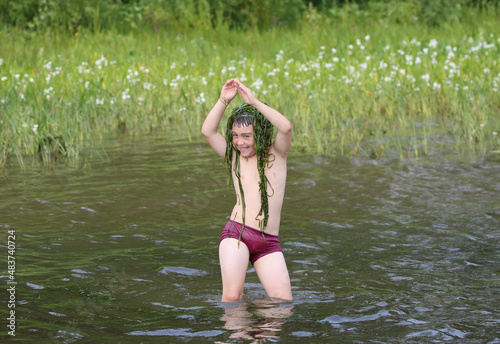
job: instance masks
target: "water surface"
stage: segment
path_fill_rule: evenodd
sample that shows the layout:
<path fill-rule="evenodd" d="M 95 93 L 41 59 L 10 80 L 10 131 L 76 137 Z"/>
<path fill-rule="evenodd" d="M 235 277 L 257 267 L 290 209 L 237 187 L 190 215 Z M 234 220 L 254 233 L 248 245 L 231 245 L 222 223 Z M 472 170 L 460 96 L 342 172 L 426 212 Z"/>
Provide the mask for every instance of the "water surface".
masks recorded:
<path fill-rule="evenodd" d="M 499 343 L 500 271 L 500 163 L 486 159 L 464 162 L 436 156 L 423 161 L 361 160 L 343 160 L 322 156 L 291 156 L 280 237 L 292 280 L 294 302 L 283 302 L 267 298 L 250 265 L 242 302 L 220 304 L 221 283 L 218 262 L 218 239 L 235 200 L 233 193 L 226 188 L 226 171 L 219 158 L 204 144 L 166 143 L 157 137 L 108 144 L 107 153 L 111 163 L 96 161 L 88 171 L 31 167 L 24 171 L 13 166 L 0 184 L 0 208 L 1 248 L 7 256 L 7 230 L 16 230 L 17 325 L 15 338 L 8 336 L 4 319 L 2 338 L 23 343 L 241 343 L 248 342 L 283 343 Z M 4 315 L 8 313 L 6 293 L 1 300 Z M 7 286 L 8 275 L 2 274 L 3 284 Z"/>

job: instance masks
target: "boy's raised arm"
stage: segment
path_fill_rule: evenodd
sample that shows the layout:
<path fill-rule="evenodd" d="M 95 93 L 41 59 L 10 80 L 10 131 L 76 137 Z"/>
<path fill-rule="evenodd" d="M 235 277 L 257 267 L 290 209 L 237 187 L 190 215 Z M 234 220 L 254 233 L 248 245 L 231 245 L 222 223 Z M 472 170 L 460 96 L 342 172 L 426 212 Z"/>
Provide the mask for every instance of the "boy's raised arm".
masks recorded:
<path fill-rule="evenodd" d="M 277 135 L 274 143 L 274 147 L 281 156 L 286 157 L 291 147 L 292 135 L 292 129 L 290 121 L 283 115 L 279 112 L 258 100 L 253 94 L 251 90 L 238 81 L 237 80 L 240 95 L 241 95 L 246 103 L 253 106 L 255 108 L 266 117 L 277 130 Z"/>
<path fill-rule="evenodd" d="M 220 134 L 217 130 L 224 112 L 228 105 L 234 98 L 238 91 L 238 84 L 236 80 L 232 79 L 225 83 L 222 89 L 220 97 L 204 121 L 201 131 L 207 141 L 214 151 L 220 156 L 224 158 L 226 150 L 226 141 L 223 135 Z"/>

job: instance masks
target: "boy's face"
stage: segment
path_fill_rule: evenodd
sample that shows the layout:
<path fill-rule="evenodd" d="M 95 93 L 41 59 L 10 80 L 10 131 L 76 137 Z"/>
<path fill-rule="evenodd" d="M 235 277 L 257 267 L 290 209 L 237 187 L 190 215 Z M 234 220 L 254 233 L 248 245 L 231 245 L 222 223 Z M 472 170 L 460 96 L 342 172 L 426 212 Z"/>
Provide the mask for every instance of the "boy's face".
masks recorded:
<path fill-rule="evenodd" d="M 236 148 L 240 151 L 241 156 L 248 158 L 256 154 L 254 143 L 255 145 L 254 138 L 254 133 L 253 126 L 251 125 L 238 127 L 237 125 L 233 124 L 232 130 L 233 136 L 233 143 Z"/>

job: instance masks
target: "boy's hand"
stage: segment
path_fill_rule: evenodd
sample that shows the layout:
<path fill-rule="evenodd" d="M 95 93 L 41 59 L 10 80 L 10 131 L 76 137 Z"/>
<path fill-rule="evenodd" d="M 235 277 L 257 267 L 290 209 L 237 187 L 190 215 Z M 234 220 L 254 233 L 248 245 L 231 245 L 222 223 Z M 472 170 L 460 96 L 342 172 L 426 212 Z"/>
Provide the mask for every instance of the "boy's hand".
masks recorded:
<path fill-rule="evenodd" d="M 238 89 L 240 94 L 243 98 L 246 103 L 253 106 L 256 103 L 257 99 L 254 95 L 251 90 L 241 83 L 240 81 L 236 80 L 236 81 L 238 84 Z"/>
<path fill-rule="evenodd" d="M 222 89 L 221 94 L 221 99 L 222 99 L 228 103 L 232 101 L 238 92 L 238 81 L 234 79 L 231 79 L 225 83 Z"/>

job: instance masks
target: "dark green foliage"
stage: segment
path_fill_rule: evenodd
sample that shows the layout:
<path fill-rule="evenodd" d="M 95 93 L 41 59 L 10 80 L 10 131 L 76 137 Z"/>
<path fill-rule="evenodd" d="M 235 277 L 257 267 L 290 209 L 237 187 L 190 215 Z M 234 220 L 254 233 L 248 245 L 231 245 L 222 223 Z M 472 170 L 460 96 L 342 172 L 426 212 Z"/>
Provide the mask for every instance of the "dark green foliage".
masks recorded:
<path fill-rule="evenodd" d="M 64 139 L 62 136 L 53 136 L 47 135 L 47 136 L 39 138 L 38 143 L 38 151 L 40 159 L 44 160 L 52 154 L 54 154 L 54 157 L 56 160 L 63 161 L 63 157 L 67 157 L 68 149 Z"/>
<path fill-rule="evenodd" d="M 341 7 L 347 4 L 353 5 L 354 4 L 363 8 L 367 8 L 369 4 L 378 3 L 404 2 L 406 0 L 311 0 L 306 2 L 311 4 L 315 7 L 321 9 L 319 10 L 328 9 L 334 7 Z M 500 0 L 462 0 L 464 1 L 456 0 L 452 0 L 448 1 L 445 1 L 451 4 L 461 2 L 467 5 L 478 6 L 486 6 L 491 5 L 496 6 L 500 4 Z M 415 0 L 419 2 L 430 3 L 434 2 L 437 3 L 443 2 L 439 0 Z"/>
<path fill-rule="evenodd" d="M 126 8 L 115 1 L 111 0 L 95 0 L 79 1 L 57 0 L 6 0 L 0 5 L 1 21 L 9 26 L 14 26 L 22 28 L 40 31 L 49 29 L 59 31 L 73 33 L 86 29 L 94 32 L 114 25 L 113 21 L 123 17 Z"/>
<path fill-rule="evenodd" d="M 228 168 L 228 183 L 231 184 L 232 180 L 232 174 L 233 168 L 238 181 L 241 198 L 243 212 L 242 217 L 244 227 L 245 221 L 245 198 L 241 182 L 240 167 L 240 151 L 234 146 L 232 133 L 233 123 L 238 120 L 238 117 L 248 117 L 253 124 L 255 147 L 257 158 L 257 167 L 259 175 L 259 186 L 261 197 L 261 208 L 258 216 L 264 215 L 263 219 L 260 223 L 260 229 L 263 233 L 268 221 L 269 214 L 267 186 L 270 183 L 265 175 L 265 168 L 270 162 L 269 148 L 272 143 L 274 126 L 264 116 L 248 103 L 244 103 L 233 110 L 227 122 L 226 137 L 227 146 L 226 151 L 225 161 Z M 235 160 L 233 165 L 233 151 L 235 154 Z"/>
<path fill-rule="evenodd" d="M 164 29 L 176 29 L 197 28 L 209 25 L 215 27 L 222 22 L 230 28 L 248 29 L 254 27 L 261 29 L 266 29 L 275 26 L 294 26 L 301 17 L 306 7 L 303 0 L 170 0 L 88 0 L 84 1 L 76 0 L 4 0 L 0 5 L 0 21 L 4 26 L 35 30 L 55 30 L 72 33 L 87 30 L 93 32 L 114 29 L 118 31 L 151 28 L 155 30 Z"/>
<path fill-rule="evenodd" d="M 393 22 L 398 24 L 415 22 L 429 26 L 439 26 L 444 23 L 452 23 L 462 20 L 465 14 L 470 8 L 475 7 L 485 10 L 491 9 L 497 11 L 500 0 L 316 0 L 311 3 L 325 13 L 327 13 L 336 19 L 346 19 L 347 17 L 362 18 L 368 18 L 383 22 Z"/>
<path fill-rule="evenodd" d="M 428 25 L 433 26 L 439 26 L 443 22 L 451 22 L 460 19 L 462 11 L 462 7 L 466 1 L 464 0 L 425 0 L 421 2 L 421 7 L 419 17 L 421 21 Z"/>
<path fill-rule="evenodd" d="M 483 9 L 498 9 L 499 0 L 314 0 L 310 1 L 304 0 L 84 0 L 5 0 L 0 3 L 0 23 L 7 28 L 13 27 L 38 31 L 59 31 L 73 34 L 83 31 L 97 32 L 105 30 L 114 30 L 118 32 L 124 32 L 137 30 L 174 31 L 218 29 L 222 26 L 232 29 L 246 30 L 251 29 L 266 30 L 276 27 L 295 27 L 313 8 L 321 14 L 343 19 L 348 16 L 361 17 L 370 17 L 399 22 L 404 22 L 414 18 L 427 25 L 436 26 L 444 22 L 450 22 L 461 18 L 467 7 L 477 7 Z"/>
<path fill-rule="evenodd" d="M 228 0 L 223 3 L 221 9 L 224 18 L 230 22 L 230 26 L 236 28 L 245 29 L 253 27 L 263 28 L 267 28 L 275 26 L 294 26 L 301 17 L 306 8 L 304 0 L 255 0 L 251 1 L 245 0 Z M 222 2 L 218 0 L 210 0 L 211 6 Z"/>
<path fill-rule="evenodd" d="M 400 24 L 406 24 L 414 22 L 431 26 L 438 26 L 444 23 L 453 23 L 461 20 L 468 9 L 474 6 L 482 8 L 493 8 L 493 4 L 498 2 L 498 0 L 477 0 L 479 1 L 470 0 L 371 0 L 340 1 L 329 1 L 333 5 L 329 8 L 321 6 L 324 12 L 328 12 L 331 16 L 337 19 L 346 19 L 347 17 L 362 18 L 370 18 L 382 22 L 392 22 Z"/>

